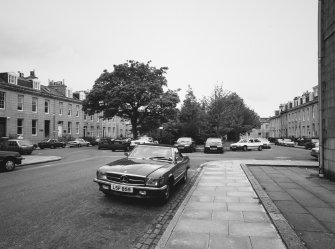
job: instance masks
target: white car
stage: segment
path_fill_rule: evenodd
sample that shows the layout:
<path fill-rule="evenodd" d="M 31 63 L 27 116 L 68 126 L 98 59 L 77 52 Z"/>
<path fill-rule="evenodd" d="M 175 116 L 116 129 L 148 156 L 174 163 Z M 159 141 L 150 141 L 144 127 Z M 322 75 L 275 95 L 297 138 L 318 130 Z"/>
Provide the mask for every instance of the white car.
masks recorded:
<path fill-rule="evenodd" d="M 265 138 L 256 138 L 263 143 L 263 149 L 270 149 L 271 148 L 271 144 L 269 140 Z"/>
<path fill-rule="evenodd" d="M 86 146 L 88 147 L 90 143 L 89 142 L 84 140 L 85 139 L 76 139 L 72 141 L 69 141 L 68 143 L 69 147 L 79 147 Z"/>
<path fill-rule="evenodd" d="M 318 160 L 319 156 L 319 143 L 316 143 L 314 148 L 311 149 L 311 154 L 310 152 L 311 156 L 312 156 L 317 158 Z"/>
<path fill-rule="evenodd" d="M 246 151 L 249 150 L 253 150 L 258 149 L 256 150 L 262 151 L 263 147 L 263 143 L 260 140 L 252 138 L 248 138 L 246 139 L 242 139 L 236 143 L 234 143 L 230 145 L 230 149 L 233 151 L 240 150 Z"/>
<path fill-rule="evenodd" d="M 131 149 L 135 147 L 136 145 L 141 144 L 153 144 L 155 143 L 153 138 L 152 137 L 142 136 L 144 137 L 140 137 L 136 140 L 132 140 L 130 144 L 130 147 Z"/>
<path fill-rule="evenodd" d="M 284 146 L 293 147 L 295 146 L 295 143 L 290 139 L 283 139 L 283 144 Z"/>

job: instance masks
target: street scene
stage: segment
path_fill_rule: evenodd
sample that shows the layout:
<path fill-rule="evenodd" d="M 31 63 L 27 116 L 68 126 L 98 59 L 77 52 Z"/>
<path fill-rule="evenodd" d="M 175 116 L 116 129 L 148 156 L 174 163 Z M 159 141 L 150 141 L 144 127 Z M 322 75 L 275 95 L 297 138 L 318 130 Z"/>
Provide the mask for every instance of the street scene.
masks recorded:
<path fill-rule="evenodd" d="M 334 249 L 335 241 L 335 4 L 333 0 L 229 1 L 224 0 L 140 1 L 33 0 L 29 1 L 3 0 L 0 21 L 1 40 L 0 59 L 0 248 L 9 249 L 282 249 Z"/>
<path fill-rule="evenodd" d="M 24 156 L 27 163 L 17 167 L 15 171 L 0 174 L 1 202 L 1 248 L 137 248 L 154 248 L 182 202 L 189 193 L 190 189 L 199 175 L 204 164 L 209 162 L 222 161 L 233 161 L 256 160 L 263 161 L 277 159 L 275 160 L 305 161 L 307 166 L 301 169 L 309 171 L 311 175 L 317 174 L 317 161 L 310 155 L 310 151 L 303 148 L 292 148 L 278 146 L 262 151 L 226 151 L 222 154 L 206 154 L 198 147 L 199 151 L 184 154 L 190 157 L 191 163 L 187 182 L 176 186 L 168 203 L 164 205 L 152 200 L 130 199 L 118 196 L 106 196 L 100 192 L 97 185 L 93 181 L 98 167 L 124 157 L 124 152 L 105 150 L 100 150 L 95 146 L 77 148 L 37 149 L 33 154 Z M 152 236 L 150 243 L 146 235 Z"/>

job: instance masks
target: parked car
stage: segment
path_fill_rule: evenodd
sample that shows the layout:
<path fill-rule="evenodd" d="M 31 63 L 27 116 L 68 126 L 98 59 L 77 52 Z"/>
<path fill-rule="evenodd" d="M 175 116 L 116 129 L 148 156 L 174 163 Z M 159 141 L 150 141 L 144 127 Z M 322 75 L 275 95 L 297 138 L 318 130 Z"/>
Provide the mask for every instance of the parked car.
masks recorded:
<path fill-rule="evenodd" d="M 304 145 L 305 149 L 311 149 L 315 147 L 317 143 L 318 145 L 319 141 L 318 139 L 311 139 L 310 141 L 305 143 Z"/>
<path fill-rule="evenodd" d="M 46 139 L 42 141 L 37 144 L 40 149 L 48 148 L 52 148 L 51 149 L 59 147 L 64 148 L 66 147 L 66 143 L 58 140 L 59 139 Z"/>
<path fill-rule="evenodd" d="M 294 147 L 295 145 L 295 143 L 290 139 L 287 138 L 283 139 L 283 144 L 281 145 L 289 147 Z"/>
<path fill-rule="evenodd" d="M 284 145 L 284 139 L 279 138 L 275 140 L 275 145 Z"/>
<path fill-rule="evenodd" d="M 15 169 L 16 165 L 22 164 L 21 163 L 23 159 L 20 153 L 12 151 L 0 151 L 0 165 L 1 171 L 6 171 L 4 172 L 12 171 Z"/>
<path fill-rule="evenodd" d="M 90 143 L 87 141 L 83 139 L 76 139 L 72 141 L 67 142 L 69 143 L 67 144 L 71 147 L 79 147 L 86 146 L 88 147 Z"/>
<path fill-rule="evenodd" d="M 93 146 L 98 145 L 100 138 L 90 137 L 84 137 L 83 139 L 88 142 Z"/>
<path fill-rule="evenodd" d="M 98 149 L 109 149 L 113 151 L 118 150 L 129 151 L 130 149 L 130 143 L 132 143 L 128 140 L 117 139 L 105 138 L 101 138 L 98 145 Z"/>
<path fill-rule="evenodd" d="M 265 138 L 257 138 L 258 140 L 262 142 L 263 146 L 262 145 L 263 149 L 270 149 L 271 148 L 271 144 L 269 140 Z"/>
<path fill-rule="evenodd" d="M 20 153 L 21 155 L 24 154 L 30 155 L 33 151 L 34 149 L 34 145 L 29 140 L 21 139 L 10 139 L 3 141 L 1 149 L 7 151 L 15 151 Z"/>
<path fill-rule="evenodd" d="M 191 153 L 196 151 L 196 144 L 194 140 L 190 137 L 180 137 L 182 138 L 178 138 L 178 139 L 175 144 L 175 145 L 180 151 L 189 152 Z"/>
<path fill-rule="evenodd" d="M 146 136 L 142 136 L 135 140 L 132 140 L 130 144 L 130 149 L 133 149 L 136 145 L 141 144 L 153 144 L 155 143 L 153 138 L 151 137 Z"/>
<path fill-rule="evenodd" d="M 311 156 L 316 157 L 318 160 L 319 158 L 319 143 L 316 143 L 314 148 L 311 149 Z"/>
<path fill-rule="evenodd" d="M 130 197 L 147 198 L 157 198 L 164 202 L 168 201 L 170 197 L 172 188 L 179 182 L 185 182 L 187 179 L 187 173 L 190 166 L 190 161 L 188 156 L 183 156 L 178 149 L 170 145 L 150 144 L 152 145 L 145 144 L 143 145 L 138 145 L 129 153 L 125 153 L 127 157 L 110 163 L 98 169 L 94 180 L 99 186 L 99 190 L 106 194 L 116 194 Z"/>
<path fill-rule="evenodd" d="M 251 138 L 247 138 L 249 139 L 242 139 L 236 143 L 234 143 L 230 145 L 230 148 L 232 151 L 241 150 L 245 151 L 252 150 L 258 149 L 256 150 L 262 151 L 263 147 L 263 143 L 257 139 Z"/>
<path fill-rule="evenodd" d="M 221 153 L 221 154 L 225 152 L 224 151 L 222 140 L 221 138 L 207 138 L 207 139 L 205 143 L 204 149 L 204 153 L 208 153 L 212 152 Z"/>

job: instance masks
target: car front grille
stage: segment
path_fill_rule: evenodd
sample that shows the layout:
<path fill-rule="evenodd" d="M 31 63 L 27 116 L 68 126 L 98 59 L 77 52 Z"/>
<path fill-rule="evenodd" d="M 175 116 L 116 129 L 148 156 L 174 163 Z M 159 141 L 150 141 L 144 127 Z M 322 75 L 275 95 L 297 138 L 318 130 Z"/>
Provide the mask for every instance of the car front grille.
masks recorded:
<path fill-rule="evenodd" d="M 129 175 L 116 173 L 107 173 L 107 179 L 114 182 L 129 184 L 136 185 L 145 185 L 145 180 L 146 178 L 142 176 Z"/>

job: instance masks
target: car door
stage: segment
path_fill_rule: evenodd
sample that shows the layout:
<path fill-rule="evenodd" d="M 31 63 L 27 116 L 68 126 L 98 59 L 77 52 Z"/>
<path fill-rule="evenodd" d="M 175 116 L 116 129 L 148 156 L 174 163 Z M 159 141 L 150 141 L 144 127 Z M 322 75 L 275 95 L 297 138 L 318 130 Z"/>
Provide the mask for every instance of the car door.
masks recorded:
<path fill-rule="evenodd" d="M 174 163 L 175 161 L 174 169 L 174 174 L 175 180 L 176 182 L 180 180 L 182 178 L 187 166 L 187 162 L 184 157 L 179 151 L 177 148 L 173 148 L 174 156 Z"/>

